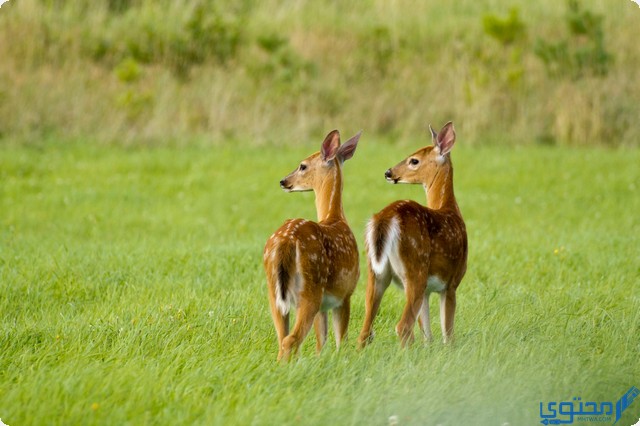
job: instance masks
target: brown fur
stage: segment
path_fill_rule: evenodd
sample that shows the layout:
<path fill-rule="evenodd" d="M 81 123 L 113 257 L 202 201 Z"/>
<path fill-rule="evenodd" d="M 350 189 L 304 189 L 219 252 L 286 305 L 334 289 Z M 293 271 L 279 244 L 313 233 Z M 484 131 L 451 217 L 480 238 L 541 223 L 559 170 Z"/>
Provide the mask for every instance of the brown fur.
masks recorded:
<path fill-rule="evenodd" d="M 353 155 L 360 134 L 341 146 L 338 131 L 329 133 L 322 146 L 322 150 L 305 159 L 297 169 L 280 182 L 284 190 L 303 191 L 311 190 L 315 191 L 318 222 L 296 219 L 286 221 L 268 240 L 264 250 L 264 267 L 266 272 L 270 305 L 279 345 L 278 359 L 288 359 L 295 354 L 314 322 L 317 340 L 317 352 L 321 350 L 327 338 L 327 309 L 333 309 L 333 319 L 337 347 L 346 337 L 350 308 L 350 298 L 355 288 L 359 276 L 358 251 L 354 236 L 345 219 L 342 207 L 342 163 Z M 281 309 L 286 306 L 297 307 L 294 329 L 289 334 L 289 312 Z M 328 302 L 335 302 L 336 306 L 322 306 Z M 282 250 L 286 246 L 290 249 Z"/>
<path fill-rule="evenodd" d="M 427 207 L 412 201 L 396 201 L 372 217 L 369 226 L 370 234 L 367 245 L 368 265 L 368 279 L 366 295 L 366 311 L 364 325 L 358 340 L 360 348 L 364 346 L 373 338 L 372 325 L 385 290 L 393 277 L 401 282 L 406 294 L 407 301 L 404 311 L 396 329 L 403 346 L 413 341 L 413 328 L 417 317 L 426 339 L 431 339 L 428 309 L 429 292 L 427 288 L 427 279 L 436 276 L 446 285 L 441 293 L 441 322 L 444 340 L 449 342 L 453 337 L 453 328 L 456 305 L 456 291 L 466 271 L 468 247 L 465 224 L 455 198 L 453 188 L 453 168 L 449 153 L 455 141 L 455 134 L 452 123 L 447 123 L 438 136 L 434 131 L 434 145 L 423 148 L 387 171 L 387 179 L 392 182 L 423 184 L 427 193 Z M 384 248 L 388 244 L 396 244 L 398 256 L 404 269 L 397 270 L 392 267 L 390 259 L 384 259 Z M 392 237 L 390 225 L 394 220 L 398 225 L 397 241 L 388 241 Z M 383 270 L 375 271 L 374 264 L 387 266 Z M 399 272 L 404 272 L 403 276 L 399 276 Z"/>

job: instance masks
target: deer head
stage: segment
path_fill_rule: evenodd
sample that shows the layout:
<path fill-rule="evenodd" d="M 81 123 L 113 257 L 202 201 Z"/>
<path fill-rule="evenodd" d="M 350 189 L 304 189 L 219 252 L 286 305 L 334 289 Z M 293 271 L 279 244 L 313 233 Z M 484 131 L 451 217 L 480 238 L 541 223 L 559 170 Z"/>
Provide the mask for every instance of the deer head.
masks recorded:
<path fill-rule="evenodd" d="M 407 183 L 414 184 L 418 183 L 428 185 L 434 181 L 436 175 L 440 170 L 451 166 L 450 156 L 449 154 L 455 142 L 455 131 L 452 122 L 447 122 L 438 134 L 429 126 L 433 141 L 433 145 L 425 147 L 417 151 L 396 165 L 385 172 L 385 176 L 386 180 L 394 184 L 401 183 Z"/>
<path fill-rule="evenodd" d="M 340 141 L 340 135 L 337 130 L 333 130 L 326 137 L 321 146 L 321 150 L 304 159 L 295 170 L 280 181 L 281 188 L 288 192 L 298 192 L 314 190 L 319 190 L 325 180 L 329 177 L 334 175 L 335 169 L 340 167 L 344 162 L 352 157 L 356 149 L 358 141 L 362 132 L 358 133 L 341 146 Z"/>

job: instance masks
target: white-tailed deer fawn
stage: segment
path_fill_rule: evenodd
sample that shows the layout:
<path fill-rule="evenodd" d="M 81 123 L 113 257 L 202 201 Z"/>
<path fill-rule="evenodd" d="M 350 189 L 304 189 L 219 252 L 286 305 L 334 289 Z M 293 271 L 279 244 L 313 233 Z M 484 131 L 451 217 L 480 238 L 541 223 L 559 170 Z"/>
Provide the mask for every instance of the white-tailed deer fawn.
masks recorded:
<path fill-rule="evenodd" d="M 286 359 L 295 354 L 314 322 L 317 341 L 316 348 L 319 353 L 327 338 L 327 311 L 332 308 L 335 338 L 338 347 L 346 336 L 350 312 L 350 298 L 355 289 L 359 275 L 359 262 L 357 245 L 352 232 L 345 219 L 342 204 L 342 163 L 353 156 L 359 139 L 360 132 L 341 146 L 339 132 L 335 130 L 328 134 L 321 146 L 321 151 L 305 158 L 293 172 L 280 181 L 280 185 L 286 192 L 314 190 L 318 222 L 301 219 L 287 220 L 268 240 L 264 249 L 263 260 L 267 278 L 270 305 L 279 345 L 278 359 Z M 297 307 L 295 325 L 289 334 L 289 313 L 292 307 Z"/>
<path fill-rule="evenodd" d="M 372 325 L 379 308 L 381 299 L 391 280 L 402 286 L 406 294 L 406 306 L 396 329 L 403 346 L 413 341 L 413 330 L 417 316 L 422 331 L 427 340 L 432 340 L 429 316 L 429 297 L 432 292 L 440 293 L 440 319 L 444 342 L 450 341 L 453 337 L 454 319 L 456 304 L 456 291 L 466 271 L 467 255 L 467 238 L 465 225 L 454 195 L 453 182 L 453 168 L 449 154 L 455 142 L 454 125 L 449 121 L 438 134 L 430 128 L 434 145 L 419 150 L 386 172 L 385 177 L 389 182 L 423 184 L 427 195 L 427 207 L 410 200 L 394 202 L 372 217 L 367 226 L 366 243 L 368 262 L 368 280 L 366 292 L 365 319 L 358 341 L 359 347 L 364 347 L 373 337 Z"/>

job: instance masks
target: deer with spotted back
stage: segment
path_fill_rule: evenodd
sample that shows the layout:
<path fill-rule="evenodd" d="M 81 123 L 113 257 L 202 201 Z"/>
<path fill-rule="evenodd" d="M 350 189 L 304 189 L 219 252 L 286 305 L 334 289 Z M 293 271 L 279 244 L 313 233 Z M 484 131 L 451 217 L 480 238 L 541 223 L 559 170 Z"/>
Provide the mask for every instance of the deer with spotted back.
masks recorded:
<path fill-rule="evenodd" d="M 402 287 L 406 295 L 406 305 L 396 328 L 402 347 L 414 341 L 413 329 L 417 318 L 425 339 L 432 341 L 429 313 L 429 297 L 433 291 L 440 294 L 440 320 L 444 343 L 453 340 L 456 291 L 466 271 L 468 249 L 466 227 L 454 195 L 453 180 L 453 167 L 450 154 L 455 142 L 456 136 L 453 124 L 449 121 L 438 134 L 430 127 L 433 145 L 422 148 L 385 172 L 385 178 L 392 183 L 422 184 L 428 197 L 426 207 L 414 201 L 406 200 L 394 202 L 372 217 L 367 226 L 366 235 L 366 246 L 368 261 L 368 279 L 366 292 L 364 325 L 358 339 L 358 346 L 362 348 L 373 339 L 373 322 L 378 310 L 384 293 L 392 280 Z"/>
<path fill-rule="evenodd" d="M 343 163 L 352 157 L 356 149 L 361 131 L 341 146 L 339 132 L 335 130 L 327 135 L 321 146 L 321 150 L 303 160 L 295 170 L 279 182 L 281 188 L 288 192 L 314 191 L 318 222 L 300 219 L 287 220 L 267 241 L 263 254 L 263 262 L 267 278 L 269 302 L 279 345 L 278 360 L 288 359 L 297 352 L 313 323 L 316 336 L 316 347 L 318 354 L 326 342 L 328 330 L 328 311 L 331 310 L 337 348 L 346 337 L 350 312 L 350 299 L 355 289 L 359 275 L 359 261 L 356 241 L 343 213 L 342 196 L 343 182 L 342 169 Z M 296 307 L 294 330 L 289 331 L 289 313 Z"/>

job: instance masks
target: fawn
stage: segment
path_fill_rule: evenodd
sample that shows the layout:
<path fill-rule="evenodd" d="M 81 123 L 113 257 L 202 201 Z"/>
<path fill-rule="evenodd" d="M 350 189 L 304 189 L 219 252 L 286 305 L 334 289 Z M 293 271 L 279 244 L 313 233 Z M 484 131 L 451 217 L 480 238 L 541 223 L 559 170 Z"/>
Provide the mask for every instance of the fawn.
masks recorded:
<path fill-rule="evenodd" d="M 318 222 L 301 219 L 287 220 L 268 240 L 264 249 L 263 262 L 267 278 L 269 301 L 279 345 L 278 360 L 287 359 L 297 352 L 313 323 L 317 340 L 316 347 L 318 354 L 326 342 L 328 310 L 333 310 L 333 324 L 337 348 L 346 337 L 350 312 L 350 298 L 355 289 L 359 275 L 359 260 L 356 240 L 345 218 L 342 205 L 342 166 L 355 152 L 361 131 L 341 146 L 339 132 L 335 130 L 327 135 L 321 146 L 321 150 L 303 160 L 295 170 L 279 182 L 281 188 L 288 192 L 314 190 Z M 292 307 L 297 307 L 295 325 L 289 334 L 289 313 Z"/>
<path fill-rule="evenodd" d="M 358 339 L 358 345 L 362 348 L 374 338 L 372 325 L 379 308 L 382 296 L 392 280 L 404 288 L 406 295 L 406 306 L 396 329 L 403 347 L 413 341 L 413 330 L 417 316 L 424 336 L 428 341 L 432 340 L 429 315 L 429 297 L 432 292 L 440 293 L 440 313 L 441 327 L 445 343 L 452 340 L 456 302 L 456 291 L 466 271 L 468 247 L 465 225 L 454 195 L 453 184 L 453 168 L 449 154 L 455 142 L 455 131 L 452 123 L 448 122 L 438 134 L 430 127 L 433 145 L 422 148 L 385 172 L 385 178 L 392 183 L 423 184 L 427 197 L 427 207 L 408 200 L 394 202 L 372 217 L 367 226 L 366 235 L 366 246 L 368 261 L 368 280 L 366 292 L 365 318 L 363 327 Z"/>

